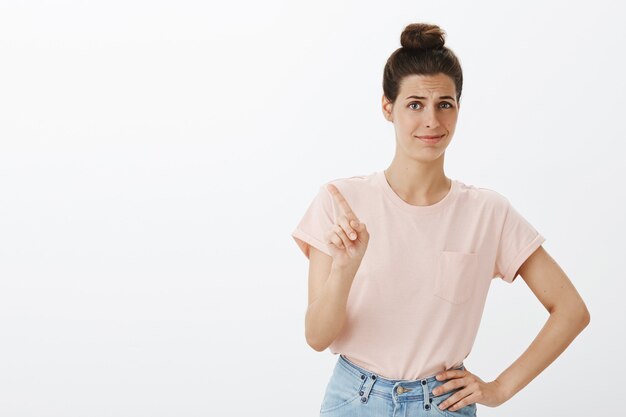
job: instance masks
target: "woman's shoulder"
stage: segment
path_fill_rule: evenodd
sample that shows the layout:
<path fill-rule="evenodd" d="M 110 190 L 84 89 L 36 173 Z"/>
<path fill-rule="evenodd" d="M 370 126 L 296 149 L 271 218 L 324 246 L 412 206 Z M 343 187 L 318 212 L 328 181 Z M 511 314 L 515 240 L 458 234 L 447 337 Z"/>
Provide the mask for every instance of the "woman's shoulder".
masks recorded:
<path fill-rule="evenodd" d="M 333 184 L 342 191 L 345 190 L 357 190 L 367 186 L 374 183 L 377 172 L 371 172 L 373 173 L 364 174 L 342 177 L 336 177 L 327 180 L 321 185 L 325 187 L 329 184 Z"/>
<path fill-rule="evenodd" d="M 467 183 L 460 180 L 455 180 L 457 183 L 458 191 L 459 195 L 468 199 L 479 202 L 483 204 L 492 205 L 496 207 L 502 207 L 504 208 L 510 203 L 506 196 L 490 187 Z"/>
<path fill-rule="evenodd" d="M 325 189 L 330 193 L 327 187 L 330 183 L 334 185 L 348 202 L 355 207 L 363 204 L 367 205 L 367 203 L 378 191 L 378 187 L 376 184 L 376 176 L 377 172 L 341 177 L 337 177 L 326 180 L 320 187 Z"/>

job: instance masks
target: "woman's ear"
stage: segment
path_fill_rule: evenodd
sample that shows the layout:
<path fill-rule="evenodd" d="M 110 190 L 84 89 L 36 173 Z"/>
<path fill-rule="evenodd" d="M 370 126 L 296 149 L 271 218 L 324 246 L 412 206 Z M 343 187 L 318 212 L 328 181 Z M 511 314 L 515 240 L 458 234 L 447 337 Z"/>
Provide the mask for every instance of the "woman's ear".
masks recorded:
<path fill-rule="evenodd" d="M 383 93 L 382 100 L 382 111 L 384 116 L 387 121 L 393 122 L 393 118 L 392 114 L 393 108 L 393 103 L 390 102 L 384 94 Z"/>

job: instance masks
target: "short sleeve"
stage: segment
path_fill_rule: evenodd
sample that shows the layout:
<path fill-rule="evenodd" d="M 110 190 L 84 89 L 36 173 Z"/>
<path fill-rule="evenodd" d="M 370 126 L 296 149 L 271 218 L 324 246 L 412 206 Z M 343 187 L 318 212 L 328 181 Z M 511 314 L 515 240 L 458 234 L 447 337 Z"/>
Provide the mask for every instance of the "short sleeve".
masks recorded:
<path fill-rule="evenodd" d="M 317 194 L 307 209 L 303 217 L 293 231 L 291 235 L 306 257 L 309 258 L 309 254 L 310 246 L 313 246 L 327 255 L 332 256 L 324 237 L 325 233 L 333 226 L 335 217 L 334 216 L 332 197 L 324 184 L 319 189 Z"/>
<path fill-rule="evenodd" d="M 526 260 L 546 239 L 511 205 L 509 201 L 505 198 L 507 209 L 498 244 L 494 270 L 494 275 L 501 278 L 508 283 L 512 283 L 518 274 L 518 270 Z"/>

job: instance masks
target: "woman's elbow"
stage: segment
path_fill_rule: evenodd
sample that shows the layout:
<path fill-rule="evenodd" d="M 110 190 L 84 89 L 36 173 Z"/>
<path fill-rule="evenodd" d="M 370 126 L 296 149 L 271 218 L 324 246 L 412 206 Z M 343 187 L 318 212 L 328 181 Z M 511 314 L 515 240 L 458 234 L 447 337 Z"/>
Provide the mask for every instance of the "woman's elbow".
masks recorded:
<path fill-rule="evenodd" d="M 590 314 L 588 310 L 585 305 L 585 307 L 583 315 L 583 326 L 586 327 L 589 325 L 590 321 Z"/>
<path fill-rule="evenodd" d="M 308 335 L 305 335 L 306 341 L 309 346 L 313 349 L 318 352 L 321 352 L 325 350 L 328 346 L 328 344 L 320 342 L 320 341 L 315 339 Z"/>

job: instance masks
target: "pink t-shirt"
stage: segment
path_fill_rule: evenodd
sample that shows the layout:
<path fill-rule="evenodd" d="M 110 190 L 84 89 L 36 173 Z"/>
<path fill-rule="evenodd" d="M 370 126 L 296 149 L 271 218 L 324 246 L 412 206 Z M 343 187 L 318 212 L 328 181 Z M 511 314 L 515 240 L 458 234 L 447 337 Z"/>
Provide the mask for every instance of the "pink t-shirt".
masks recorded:
<path fill-rule="evenodd" d="M 308 259 L 309 244 L 330 255 L 324 236 L 334 223 L 339 210 L 325 184 L 332 183 L 338 188 L 359 219 L 365 223 L 370 234 L 368 247 L 355 277 L 348 297 L 346 322 L 341 332 L 329 347 L 332 354 L 343 354 L 351 361 L 387 379 L 420 379 L 461 364 L 471 351 L 479 325 L 491 280 L 497 276 L 512 284 L 519 266 L 546 240 L 514 208 L 506 197 L 493 190 L 469 185 L 453 179 L 451 189 L 443 199 L 429 206 L 410 205 L 399 197 L 390 186 L 382 170 L 366 175 L 335 179 L 323 184 L 291 236 Z"/>

